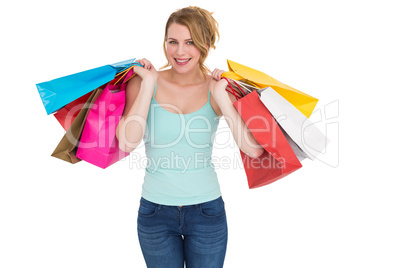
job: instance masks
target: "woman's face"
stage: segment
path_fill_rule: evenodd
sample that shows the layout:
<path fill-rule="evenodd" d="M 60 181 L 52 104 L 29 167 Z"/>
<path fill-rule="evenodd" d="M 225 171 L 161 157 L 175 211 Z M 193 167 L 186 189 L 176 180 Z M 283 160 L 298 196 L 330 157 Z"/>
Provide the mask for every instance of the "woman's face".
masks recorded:
<path fill-rule="evenodd" d="M 191 35 L 189 30 L 186 26 L 176 23 L 172 23 L 169 27 L 167 33 L 166 48 L 168 60 L 174 70 L 180 73 L 186 73 L 191 71 L 199 67 L 200 52 L 193 43 Z"/>

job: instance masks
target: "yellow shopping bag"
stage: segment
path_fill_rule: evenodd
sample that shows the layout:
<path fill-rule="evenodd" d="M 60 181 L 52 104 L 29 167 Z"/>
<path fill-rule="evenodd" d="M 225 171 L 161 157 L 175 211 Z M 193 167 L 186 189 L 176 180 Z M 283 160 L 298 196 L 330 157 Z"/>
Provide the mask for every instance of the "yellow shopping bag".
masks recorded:
<path fill-rule="evenodd" d="M 222 74 L 222 76 L 228 78 L 239 81 L 240 80 L 245 80 L 258 88 L 262 88 L 271 87 L 294 106 L 308 118 L 312 113 L 318 101 L 318 99 L 282 83 L 279 81 L 262 72 L 229 60 L 227 60 L 228 64 L 229 71 Z"/>

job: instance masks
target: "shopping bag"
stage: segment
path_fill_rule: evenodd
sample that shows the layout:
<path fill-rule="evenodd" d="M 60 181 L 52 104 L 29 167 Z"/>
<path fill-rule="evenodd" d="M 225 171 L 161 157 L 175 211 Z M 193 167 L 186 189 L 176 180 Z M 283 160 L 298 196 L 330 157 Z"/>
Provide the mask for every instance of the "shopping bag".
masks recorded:
<path fill-rule="evenodd" d="M 40 83 L 36 85 L 44 106 L 48 115 L 53 113 L 67 104 L 112 80 L 120 72 L 125 70 L 134 64 L 135 59 L 131 59 L 125 61 L 92 69 L 74 74 L 55 79 L 47 82 Z"/>
<path fill-rule="evenodd" d="M 91 107 L 98 97 L 102 90 L 103 89 L 99 88 L 94 90 L 84 104 L 75 107 L 80 110 L 78 114 L 57 146 L 52 154 L 52 156 L 74 164 L 80 161 L 82 161 L 76 157 L 77 148 L 87 115 Z"/>
<path fill-rule="evenodd" d="M 271 114 L 261 101 L 257 92 L 258 91 L 254 91 L 237 100 L 233 103 L 236 109 L 244 121 L 257 142 L 264 148 L 264 152 L 259 158 L 252 158 L 248 156 L 240 150 L 243 164 L 247 177 L 249 188 L 257 188 L 269 184 L 282 178 L 303 167 Z"/>
<path fill-rule="evenodd" d="M 82 108 L 89 98 L 93 92 L 92 90 L 91 92 L 90 92 L 66 105 L 62 108 L 53 114 L 54 116 L 63 128 L 64 128 L 67 132 L 70 127 L 72 123 L 75 119 L 79 113 L 81 108 Z"/>
<path fill-rule="evenodd" d="M 281 82 L 262 72 L 229 60 L 227 60 L 229 71 L 222 74 L 222 76 L 228 78 L 239 81 L 240 80 L 246 81 L 261 89 L 261 88 L 270 87 L 272 88 L 293 105 L 301 112 L 307 117 L 309 118 L 319 100 L 309 95 L 282 83 Z"/>
<path fill-rule="evenodd" d="M 108 84 L 99 96 L 94 104 L 89 111 L 78 147 L 76 155 L 78 158 L 102 168 L 105 168 L 126 157 L 129 153 L 119 150 L 118 141 L 115 134 L 117 126 L 123 113 L 125 102 L 125 92 L 126 84 L 133 74 L 133 69 L 130 68 L 124 78 L 117 82 L 117 84 Z"/>
<path fill-rule="evenodd" d="M 83 105 L 88 99 L 92 92 L 90 92 L 85 95 L 77 99 L 66 105 L 53 114 L 54 116 L 66 131 L 68 130 L 71 124 L 74 120 L 80 111 L 81 107 L 83 107 Z M 115 83 L 125 75 L 121 72 L 116 75 L 116 76 L 113 80 L 108 83 Z M 98 88 L 98 89 L 102 88 L 103 89 L 105 85 Z"/>
<path fill-rule="evenodd" d="M 300 162 L 309 157 L 308 156 L 308 155 L 301 150 L 301 149 L 290 137 L 281 127 L 278 123 L 278 125 L 281 130 L 289 144 L 295 154 Z"/>
<path fill-rule="evenodd" d="M 324 152 L 328 141 L 325 135 L 303 114 L 278 93 L 270 87 L 268 87 L 257 91 L 261 94 L 260 99 L 280 125 L 287 134 L 305 154 L 308 158 L 312 160 L 318 157 L 322 153 Z"/>

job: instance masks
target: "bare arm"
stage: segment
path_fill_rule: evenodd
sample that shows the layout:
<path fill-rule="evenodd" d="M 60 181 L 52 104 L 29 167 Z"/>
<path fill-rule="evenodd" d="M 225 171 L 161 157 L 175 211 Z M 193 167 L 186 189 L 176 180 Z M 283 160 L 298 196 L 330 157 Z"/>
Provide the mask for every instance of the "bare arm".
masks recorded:
<path fill-rule="evenodd" d="M 227 123 L 240 150 L 249 156 L 255 158 L 259 157 L 264 152 L 264 148 L 256 141 L 254 137 L 249 130 L 247 126 L 234 106 L 233 103 L 236 99 L 232 94 L 228 93 L 225 89 L 228 83 L 224 80 L 215 81 L 220 78 L 221 73 L 215 70 L 212 75 L 215 80 L 212 80 L 210 87 L 211 92 L 221 111 Z"/>
<path fill-rule="evenodd" d="M 124 151 L 131 152 L 140 144 L 145 132 L 147 117 L 150 105 L 157 79 L 157 72 L 150 62 L 144 59 L 139 62 L 145 66 L 143 67 L 134 67 L 134 72 L 138 74 L 129 81 L 126 90 L 126 103 L 124 112 L 116 130 L 116 136 L 119 142 L 119 148 Z"/>

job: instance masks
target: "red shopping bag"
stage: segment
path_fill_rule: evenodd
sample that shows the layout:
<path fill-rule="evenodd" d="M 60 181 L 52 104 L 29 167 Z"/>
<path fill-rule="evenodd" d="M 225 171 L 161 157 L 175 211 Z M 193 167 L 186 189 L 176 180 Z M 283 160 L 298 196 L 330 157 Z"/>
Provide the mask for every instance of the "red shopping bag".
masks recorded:
<path fill-rule="evenodd" d="M 69 131 L 68 130 L 80 111 L 91 95 L 93 91 L 90 92 L 73 101 L 66 105 L 54 114 L 54 116 L 65 130 L 65 131 Z"/>
<path fill-rule="evenodd" d="M 249 129 L 257 141 L 266 151 L 258 158 L 252 158 L 240 151 L 245 171 L 247 176 L 249 188 L 257 188 L 269 184 L 290 174 L 303 166 L 301 164 L 272 115 L 261 101 L 256 90 L 250 93 L 234 102 L 234 105 Z"/>

